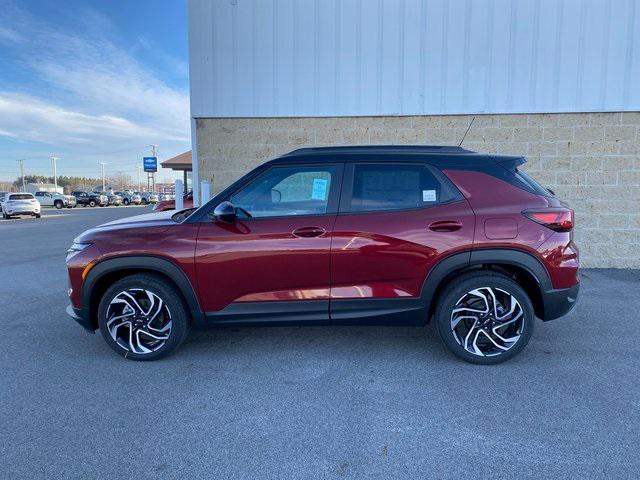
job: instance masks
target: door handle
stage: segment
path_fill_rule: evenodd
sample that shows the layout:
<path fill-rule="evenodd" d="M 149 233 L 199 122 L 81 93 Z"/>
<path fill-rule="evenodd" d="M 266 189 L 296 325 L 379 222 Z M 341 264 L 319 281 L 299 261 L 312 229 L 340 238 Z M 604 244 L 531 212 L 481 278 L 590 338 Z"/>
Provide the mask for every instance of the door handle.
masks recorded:
<path fill-rule="evenodd" d="M 428 228 L 433 231 L 438 232 L 451 232 L 459 230 L 462 226 L 461 222 L 449 220 L 445 220 L 443 221 L 436 221 L 429 224 Z"/>
<path fill-rule="evenodd" d="M 322 236 L 327 231 L 321 227 L 301 227 L 291 232 L 294 236 L 302 238 L 310 238 Z"/>

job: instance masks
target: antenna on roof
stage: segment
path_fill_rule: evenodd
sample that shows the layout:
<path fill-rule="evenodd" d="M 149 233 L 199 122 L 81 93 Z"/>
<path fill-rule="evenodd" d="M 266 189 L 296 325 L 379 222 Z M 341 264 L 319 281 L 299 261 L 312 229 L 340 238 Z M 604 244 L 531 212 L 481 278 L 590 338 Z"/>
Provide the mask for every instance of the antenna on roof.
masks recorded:
<path fill-rule="evenodd" d="M 469 131 L 476 117 L 474 116 L 471 121 L 468 127 L 459 144 L 458 147 L 461 147 L 462 143 L 463 143 L 465 138 Z"/>

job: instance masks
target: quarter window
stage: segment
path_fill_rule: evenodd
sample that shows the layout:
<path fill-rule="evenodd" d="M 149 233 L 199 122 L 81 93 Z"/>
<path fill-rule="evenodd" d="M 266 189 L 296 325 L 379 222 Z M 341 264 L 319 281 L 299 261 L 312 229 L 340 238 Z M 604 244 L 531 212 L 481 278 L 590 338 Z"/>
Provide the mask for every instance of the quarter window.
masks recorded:
<path fill-rule="evenodd" d="M 239 216 L 245 210 L 255 217 L 315 215 L 327 213 L 332 184 L 335 182 L 337 169 L 335 166 L 312 167 L 275 167 L 264 173 L 229 199 L 236 207 L 240 207 Z"/>
<path fill-rule="evenodd" d="M 450 186 L 435 176 L 442 175 L 438 172 L 434 172 L 426 165 L 365 164 L 364 164 L 355 164 L 354 169 L 354 178 L 350 210 L 354 212 L 392 210 L 411 209 L 434 205 L 456 199 L 459 194 Z"/>

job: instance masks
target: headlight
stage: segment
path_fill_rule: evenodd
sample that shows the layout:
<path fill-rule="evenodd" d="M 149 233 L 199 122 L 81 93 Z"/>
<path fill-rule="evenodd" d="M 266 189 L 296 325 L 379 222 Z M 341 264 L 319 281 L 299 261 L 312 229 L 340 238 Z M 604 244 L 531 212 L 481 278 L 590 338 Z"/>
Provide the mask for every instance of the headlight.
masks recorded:
<path fill-rule="evenodd" d="M 74 240 L 74 242 L 68 250 L 66 255 L 70 255 L 75 254 L 85 249 L 91 245 L 91 243 L 87 242 L 75 242 Z"/>

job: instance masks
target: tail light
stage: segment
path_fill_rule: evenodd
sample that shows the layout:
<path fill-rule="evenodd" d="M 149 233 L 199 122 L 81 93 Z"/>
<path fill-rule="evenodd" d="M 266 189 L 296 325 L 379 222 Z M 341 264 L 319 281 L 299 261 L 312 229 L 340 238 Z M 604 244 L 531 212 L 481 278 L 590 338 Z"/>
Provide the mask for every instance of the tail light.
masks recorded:
<path fill-rule="evenodd" d="M 538 210 L 532 209 L 523 211 L 522 214 L 528 218 L 552 230 L 559 232 L 568 232 L 572 230 L 574 225 L 574 214 L 573 210 L 565 208 L 549 208 Z"/>

